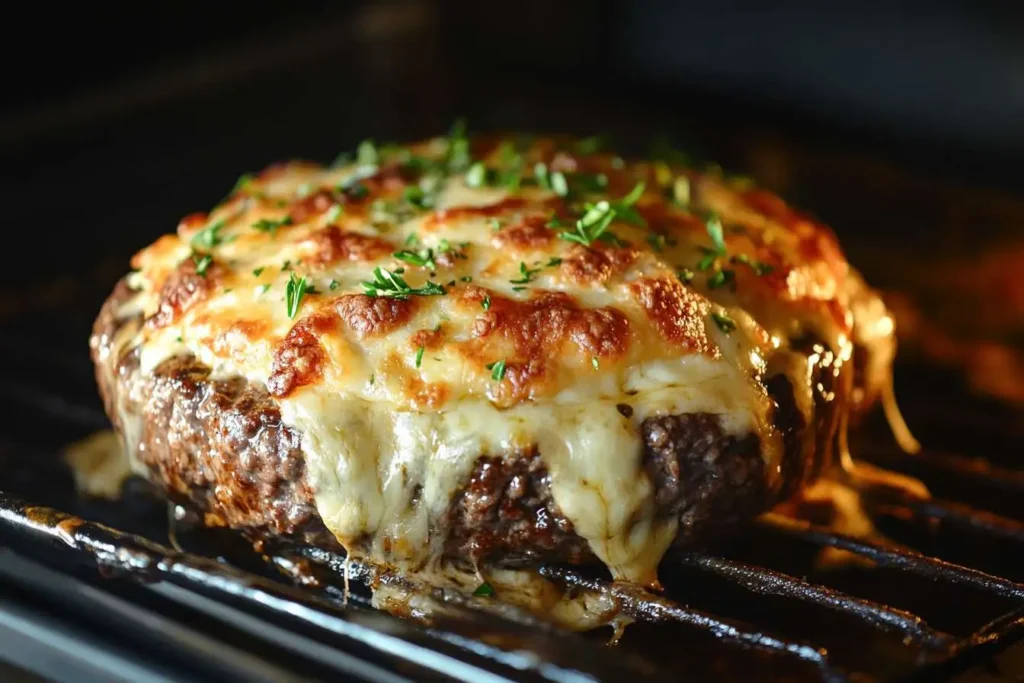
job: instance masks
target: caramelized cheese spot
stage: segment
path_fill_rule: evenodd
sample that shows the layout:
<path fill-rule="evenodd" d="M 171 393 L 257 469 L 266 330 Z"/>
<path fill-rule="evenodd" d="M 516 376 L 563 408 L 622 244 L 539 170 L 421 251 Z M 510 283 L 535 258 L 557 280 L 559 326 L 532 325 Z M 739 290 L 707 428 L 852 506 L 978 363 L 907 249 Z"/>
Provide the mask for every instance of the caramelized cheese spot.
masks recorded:
<path fill-rule="evenodd" d="M 343 324 L 360 340 L 385 335 L 405 324 L 412 316 L 418 304 L 417 298 L 412 298 L 403 300 L 385 297 L 372 297 L 361 294 L 351 294 L 340 297 L 334 305 L 335 309 Z"/>
<path fill-rule="evenodd" d="M 472 327 L 473 340 L 462 345 L 460 350 L 487 372 L 486 365 L 500 358 L 506 361 L 504 379 L 496 389 L 498 401 L 506 404 L 531 398 L 540 383 L 557 380 L 553 370 L 566 358 L 578 358 L 581 365 L 594 357 L 613 358 L 622 356 L 628 348 L 630 336 L 629 321 L 622 312 L 614 308 L 582 308 L 572 296 L 560 292 L 540 291 L 530 300 L 518 301 L 491 294 L 490 308 L 477 316 Z M 487 291 L 472 287 L 463 300 L 474 301 L 482 300 Z"/>
<path fill-rule="evenodd" d="M 285 398 L 300 387 L 315 383 L 322 377 L 323 367 L 328 358 L 319 340 L 326 333 L 336 329 L 338 325 L 338 318 L 330 313 L 317 313 L 299 320 L 275 349 L 271 374 L 267 383 L 269 393 L 276 398 Z"/>
<path fill-rule="evenodd" d="M 156 329 L 170 325 L 180 318 L 183 313 L 198 302 L 209 297 L 223 273 L 223 268 L 215 261 L 208 266 L 203 276 L 196 271 L 196 262 L 189 256 L 181 262 L 169 275 L 160 289 L 158 309 L 146 324 Z"/>
<path fill-rule="evenodd" d="M 314 252 L 306 259 L 313 267 L 325 267 L 343 261 L 372 261 L 383 257 L 393 252 L 393 245 L 382 239 L 353 232 L 346 232 L 333 224 L 312 234 L 303 244 Z"/>
<path fill-rule="evenodd" d="M 484 206 L 457 206 L 437 211 L 426 217 L 423 223 L 423 229 L 429 231 L 436 230 L 449 222 L 469 218 L 482 218 L 497 217 L 514 210 L 529 207 L 537 209 L 542 202 L 529 202 L 521 197 L 508 197 L 493 204 Z"/>
<path fill-rule="evenodd" d="M 306 197 L 293 202 L 289 207 L 288 215 L 290 216 L 292 224 L 302 224 L 328 211 L 335 202 L 333 195 L 329 192 L 325 190 L 320 190 Z"/>
<path fill-rule="evenodd" d="M 437 329 L 423 329 L 419 330 L 412 335 L 410 339 L 410 343 L 415 350 L 422 347 L 430 351 L 434 351 L 440 349 L 443 345 L 445 336 L 442 328 Z"/>
<path fill-rule="evenodd" d="M 549 218 L 540 215 L 526 216 L 509 225 L 502 228 L 492 236 L 492 243 L 497 247 L 521 251 L 545 249 L 554 241 L 554 232 L 545 226 Z"/>
<path fill-rule="evenodd" d="M 703 353 L 713 353 L 714 349 L 705 332 L 705 320 L 711 310 L 708 302 L 673 278 L 644 278 L 631 283 L 629 287 L 633 296 L 646 312 L 649 319 L 664 339 L 689 351 Z"/>
<path fill-rule="evenodd" d="M 572 282 L 581 285 L 604 284 L 630 267 L 637 259 L 641 252 L 632 248 L 620 248 L 595 245 L 593 249 L 580 245 L 575 245 L 563 260 L 560 269 L 561 275 Z"/>

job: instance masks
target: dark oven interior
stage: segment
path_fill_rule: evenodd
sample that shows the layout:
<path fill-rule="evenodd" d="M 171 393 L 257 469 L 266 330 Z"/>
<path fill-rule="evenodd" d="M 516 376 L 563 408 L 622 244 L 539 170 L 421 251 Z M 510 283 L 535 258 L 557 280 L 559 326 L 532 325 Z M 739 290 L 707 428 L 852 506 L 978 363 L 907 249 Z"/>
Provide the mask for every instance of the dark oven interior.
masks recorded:
<path fill-rule="evenodd" d="M 620 679 L 994 681 L 1024 678 L 1024 584 L 1024 359 L 1024 279 L 1011 263 L 1022 250 L 1021 109 L 1008 88 L 1024 55 L 1017 13 L 980 4 L 970 13 L 942 3 L 921 17 L 893 14 L 885 3 L 865 3 L 858 17 L 797 2 L 788 10 L 737 13 L 649 2 L 526 2 L 500 11 L 469 2 L 355 3 L 329 10 L 296 8 L 263 14 L 235 7 L 134 10 L 125 33 L 104 18 L 65 15 L 49 41 L 62 68 L 37 65 L 43 75 L 12 77 L 0 124 L 8 159 L 3 181 L 8 257 L 0 274 L 0 404 L 7 418 L 0 439 L 0 660 L 4 680 L 422 680 L 616 680 Z M 384 615 L 368 605 L 373 571 L 318 548 L 269 544 L 258 552 L 230 532 L 203 530 L 136 481 L 117 502 L 83 498 L 59 456 L 64 447 L 108 426 L 97 395 L 86 342 L 93 317 L 134 251 L 174 226 L 181 216 L 217 202 L 239 174 L 288 157 L 327 160 L 365 136 L 403 140 L 440 131 L 458 114 L 480 130 L 517 127 L 588 134 L 605 131 L 638 153 L 654 131 L 663 131 L 692 152 L 750 176 L 832 223 L 852 262 L 885 291 L 903 329 L 895 384 L 906 419 L 926 448 L 921 456 L 902 455 L 878 415 L 858 430 L 854 451 L 860 459 L 922 480 L 935 496 L 927 504 L 873 489 L 863 495 L 872 520 L 890 542 L 863 541 L 826 526 L 768 517 L 700 552 L 671 555 L 663 568 L 665 596 L 637 594 L 581 569 L 544 567 L 550 580 L 611 593 L 635 621 L 613 646 L 608 629 L 582 636 L 559 632 L 523 614 L 438 593 L 439 615 L 428 625 Z M 880 44 L 875 63 L 841 48 L 859 37 Z M 750 67 L 766 34 L 791 45 Z M 822 548 L 850 560 L 822 566 Z M 974 106 L 948 107 L 954 89 Z M 41 35 L 42 15 L 25 30 Z M 804 68 L 812 48 L 821 63 Z"/>

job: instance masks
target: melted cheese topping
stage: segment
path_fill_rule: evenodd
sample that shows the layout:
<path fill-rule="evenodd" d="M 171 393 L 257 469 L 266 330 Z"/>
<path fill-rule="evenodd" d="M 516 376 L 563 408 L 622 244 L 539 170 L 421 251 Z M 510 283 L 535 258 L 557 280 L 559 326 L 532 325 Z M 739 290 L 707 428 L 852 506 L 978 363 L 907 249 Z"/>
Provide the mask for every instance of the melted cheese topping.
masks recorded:
<path fill-rule="evenodd" d="M 140 293 L 128 304 L 144 312 L 145 324 L 130 329 L 121 347 L 140 346 L 142 373 L 177 354 L 193 354 L 219 374 L 264 383 L 280 404 L 284 421 L 301 433 L 319 514 L 351 553 L 389 564 L 422 569 L 441 558 L 448 507 L 481 454 L 515 454 L 535 447 L 550 473 L 553 500 L 615 577 L 653 584 L 657 564 L 675 534 L 677 520 L 656 515 L 652 484 L 643 468 L 639 425 L 646 417 L 701 412 L 718 415 L 726 435 L 759 435 L 767 472 L 778 474 L 783 446 L 769 419 L 773 404 L 761 382 L 769 365 L 791 377 L 799 407 L 809 419 L 813 409 L 806 364 L 788 352 L 790 340 L 814 334 L 847 359 L 855 325 L 848 303 L 855 287 L 832 233 L 765 193 L 736 186 L 721 177 L 653 164 L 626 164 L 612 155 L 574 155 L 545 139 L 520 150 L 488 140 L 474 143 L 473 156 L 507 179 L 510 164 L 527 171 L 517 189 L 506 181 L 480 186 L 480 167 L 424 176 L 451 152 L 448 140 L 438 139 L 384 155 L 378 164 L 329 168 L 299 162 L 271 167 L 210 213 L 188 216 L 176 231 L 135 255 L 130 285 Z M 584 245 L 565 238 L 587 206 L 603 197 L 620 203 L 604 239 Z M 533 177 L 562 172 L 570 187 L 599 179 L 600 193 L 575 188 L 568 199 Z M 721 216 L 725 250 L 716 247 L 707 218 L 709 210 Z M 620 202 L 640 182 L 645 189 L 630 207 Z M 405 286 L 388 291 L 387 273 L 400 274 Z M 384 269 L 383 289 L 373 289 L 375 267 Z M 628 419 L 616 407 L 623 402 L 633 409 Z M 442 295 L 408 293 L 428 287 Z M 729 273 L 725 287 L 714 276 Z"/>

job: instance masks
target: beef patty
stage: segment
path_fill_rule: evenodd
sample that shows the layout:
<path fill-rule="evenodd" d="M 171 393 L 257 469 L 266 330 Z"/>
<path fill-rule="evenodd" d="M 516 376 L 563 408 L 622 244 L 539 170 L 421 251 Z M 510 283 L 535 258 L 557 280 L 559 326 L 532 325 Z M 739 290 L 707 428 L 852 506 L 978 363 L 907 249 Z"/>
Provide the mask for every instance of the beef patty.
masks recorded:
<path fill-rule="evenodd" d="M 210 369 L 191 356 L 171 357 L 143 376 L 136 349 L 116 358 L 109 356 L 115 337 L 123 326 L 139 324 L 140 318 L 118 318 L 117 310 L 133 293 L 122 280 L 104 306 L 93 330 L 92 347 L 98 382 L 108 413 L 118 429 L 125 431 L 118 405 L 125 402 L 138 423 L 136 456 L 153 480 L 174 497 L 185 497 L 207 513 L 207 520 L 259 535 L 272 534 L 330 546 L 338 544 L 319 518 L 307 476 L 300 434 L 282 422 L 280 409 L 265 387 L 240 378 L 212 378 Z M 805 423 L 795 404 L 789 380 L 779 375 L 766 383 L 776 401 L 775 422 L 786 443 L 781 482 L 766 473 L 756 435 L 739 438 L 724 433 L 718 416 L 702 413 L 650 417 L 639 424 L 644 446 L 644 465 L 654 487 L 658 514 L 679 517 L 677 544 L 689 544 L 746 520 L 798 486 L 820 464 L 806 461 L 799 443 Z M 451 503 L 445 548 L 447 556 L 510 566 L 546 561 L 584 562 L 592 558 L 591 551 L 552 498 L 547 471 L 535 450 L 480 454 L 467 481 Z"/>

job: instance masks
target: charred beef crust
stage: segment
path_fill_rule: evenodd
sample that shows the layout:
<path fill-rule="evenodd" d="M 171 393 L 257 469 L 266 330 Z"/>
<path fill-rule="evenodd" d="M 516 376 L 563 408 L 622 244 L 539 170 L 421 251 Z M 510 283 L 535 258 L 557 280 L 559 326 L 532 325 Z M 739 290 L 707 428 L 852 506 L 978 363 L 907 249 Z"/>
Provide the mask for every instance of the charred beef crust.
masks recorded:
<path fill-rule="evenodd" d="M 507 457 L 482 456 L 478 459 L 468 484 L 456 496 L 449 513 L 450 533 L 445 546 L 448 556 L 473 560 L 501 558 L 502 563 L 509 566 L 534 563 L 539 560 L 580 563 L 591 556 L 586 542 L 573 532 L 572 524 L 562 514 L 551 496 L 549 474 L 535 451 Z"/>
<path fill-rule="evenodd" d="M 320 521 L 306 476 L 300 436 L 282 423 L 278 406 L 265 388 L 242 379 L 211 379 L 209 369 L 190 356 L 170 358 L 145 377 L 137 371 L 138 353 L 130 352 L 121 358 L 101 358 L 101 351 L 121 325 L 140 322 L 119 319 L 115 311 L 132 293 L 122 282 L 105 305 L 97 321 L 92 342 L 98 378 L 108 413 L 120 430 L 117 396 L 130 396 L 142 428 L 137 458 L 149 468 L 150 476 L 173 496 L 186 497 L 208 513 L 208 521 L 263 534 L 290 536 L 330 546 L 337 543 Z M 739 523 L 774 502 L 779 492 L 769 490 L 757 438 L 725 435 L 717 417 L 706 413 L 648 418 L 639 426 L 645 443 L 644 464 L 654 486 L 660 515 L 678 515 L 681 523 L 677 544 L 688 544 L 707 534 Z M 555 504 L 542 459 L 534 452 L 483 454 L 449 510 L 448 556 L 509 566 L 548 561 L 583 562 L 591 557 L 590 550 Z M 784 477 L 801 482 L 811 465 L 802 461 L 799 443 L 803 424 L 787 379 L 768 384 L 778 405 L 774 421 L 785 439 Z"/>
<path fill-rule="evenodd" d="M 241 378 L 211 380 L 208 370 L 191 357 L 172 357 L 157 367 L 151 376 L 138 457 L 156 478 L 173 491 L 187 496 L 229 527 L 260 528 L 279 535 L 301 535 L 321 529 L 307 480 L 300 436 L 281 423 L 280 411 L 265 389 Z"/>
<path fill-rule="evenodd" d="M 660 514 L 678 516 L 680 525 L 675 544 L 684 546 L 711 531 L 731 527 L 763 509 L 768 502 L 764 466 L 757 436 L 738 438 L 723 434 L 718 417 L 713 415 L 699 413 L 648 418 L 640 425 L 645 447 L 644 465 L 656 488 L 656 504 Z"/>

